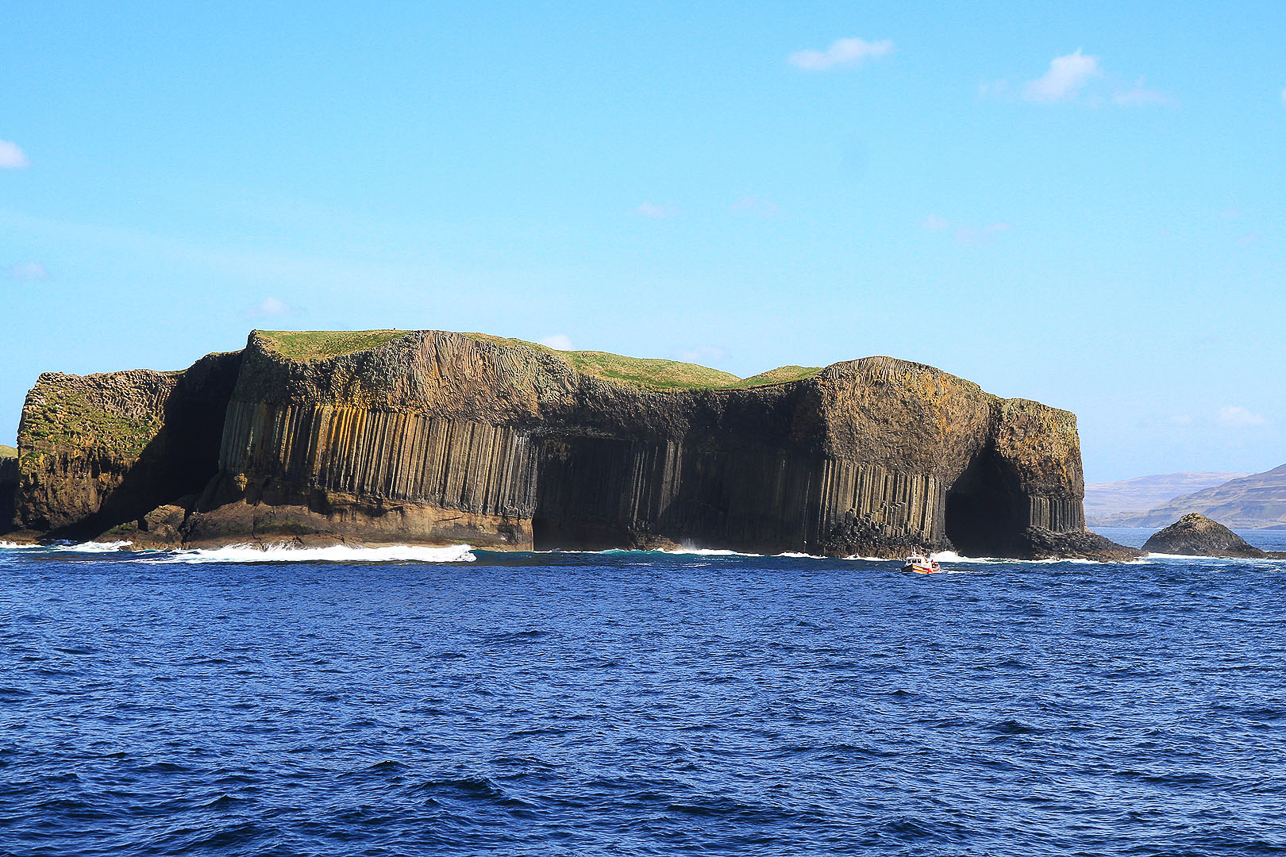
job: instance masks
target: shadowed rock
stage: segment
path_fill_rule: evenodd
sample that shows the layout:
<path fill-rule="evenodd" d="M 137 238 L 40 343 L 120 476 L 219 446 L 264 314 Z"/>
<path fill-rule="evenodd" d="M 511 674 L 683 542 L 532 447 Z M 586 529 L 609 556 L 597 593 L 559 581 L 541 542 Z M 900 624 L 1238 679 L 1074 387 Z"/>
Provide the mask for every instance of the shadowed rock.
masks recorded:
<path fill-rule="evenodd" d="M 16 508 L 16 500 L 18 477 L 18 461 L 15 455 L 0 455 L 0 535 L 13 527 Z"/>
<path fill-rule="evenodd" d="M 1143 546 L 1145 551 L 1154 553 L 1197 556 L 1249 558 L 1265 558 L 1269 553 L 1250 545 L 1228 528 L 1198 513 L 1188 513 L 1174 523 L 1152 535 Z"/>

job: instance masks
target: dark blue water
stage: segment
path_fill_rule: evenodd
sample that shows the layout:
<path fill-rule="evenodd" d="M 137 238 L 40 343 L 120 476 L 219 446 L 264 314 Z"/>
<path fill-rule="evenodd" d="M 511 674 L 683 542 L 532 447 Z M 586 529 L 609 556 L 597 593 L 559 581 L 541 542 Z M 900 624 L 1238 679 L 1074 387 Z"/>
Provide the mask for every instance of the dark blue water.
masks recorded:
<path fill-rule="evenodd" d="M 957 564 L 958 574 L 900 574 L 896 563 L 695 555 L 477 555 L 474 562 L 232 562 L 213 557 L 0 549 L 0 853 L 8 855 L 237 855 L 606 854 L 1209 855 L 1286 853 L 1286 562 L 1167 560 L 1129 564 Z"/>

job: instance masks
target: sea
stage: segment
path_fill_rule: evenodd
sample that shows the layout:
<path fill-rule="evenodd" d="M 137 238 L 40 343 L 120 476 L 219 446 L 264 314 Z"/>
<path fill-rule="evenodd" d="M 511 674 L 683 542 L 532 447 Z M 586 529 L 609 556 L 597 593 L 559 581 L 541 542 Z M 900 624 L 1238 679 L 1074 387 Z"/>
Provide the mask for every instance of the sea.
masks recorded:
<path fill-rule="evenodd" d="M 942 559 L 946 574 L 902 574 L 898 562 L 716 552 L 492 553 L 467 547 L 136 552 L 123 543 L 0 548 L 0 854 L 5 855 L 822 855 L 1286 855 L 1286 561 L 1149 557 L 1128 564 Z M 1286 531 L 1243 532 L 1254 545 L 1286 551 Z M 1112 539 L 1139 546 L 1150 530 L 1103 530 Z"/>

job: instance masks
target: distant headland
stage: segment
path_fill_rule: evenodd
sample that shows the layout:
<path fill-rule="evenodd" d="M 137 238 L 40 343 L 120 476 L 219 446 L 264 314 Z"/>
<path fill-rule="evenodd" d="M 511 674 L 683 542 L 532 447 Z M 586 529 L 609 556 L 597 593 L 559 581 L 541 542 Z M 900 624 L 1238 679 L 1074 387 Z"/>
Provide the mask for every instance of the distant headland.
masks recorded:
<path fill-rule="evenodd" d="M 915 548 L 1017 558 L 1076 557 L 1118 561 L 1138 554 L 1085 530 L 1081 455 L 1074 414 L 1031 401 L 999 398 L 931 366 L 875 356 L 819 368 L 790 366 L 745 379 L 697 365 L 592 352 L 566 352 L 490 335 L 436 331 L 286 332 L 252 331 L 243 351 L 205 356 L 181 373 L 138 370 L 83 376 L 43 374 L 24 402 L 10 492 L 16 538 L 127 539 L 142 547 L 210 546 L 234 543 L 467 543 L 491 549 L 662 548 L 684 544 L 762 553 L 794 551 L 831 556 L 900 556 Z"/>

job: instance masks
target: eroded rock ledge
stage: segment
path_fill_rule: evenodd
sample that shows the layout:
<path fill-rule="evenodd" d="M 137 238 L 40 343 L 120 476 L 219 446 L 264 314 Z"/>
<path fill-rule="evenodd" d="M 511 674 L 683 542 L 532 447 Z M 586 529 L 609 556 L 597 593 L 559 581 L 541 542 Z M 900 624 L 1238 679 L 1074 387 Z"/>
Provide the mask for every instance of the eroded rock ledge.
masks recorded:
<path fill-rule="evenodd" d="M 299 354 L 280 338 L 253 331 L 243 352 L 204 358 L 184 373 L 126 372 L 91 376 L 43 375 L 27 398 L 19 436 L 18 523 L 29 532 L 75 538 L 111 535 L 157 544 L 214 545 L 248 541 L 467 542 L 480 547 L 521 549 L 698 546 L 767 553 L 794 551 L 830 555 L 899 556 L 914 548 L 1008 557 L 1082 556 L 1114 560 L 1133 554 L 1084 530 L 1081 462 L 1074 415 L 1027 400 L 996 398 L 974 384 L 924 365 L 877 356 L 810 371 L 791 367 L 742 383 L 709 369 L 698 384 L 664 366 L 605 355 L 564 355 L 516 341 L 437 331 L 382 335 L 346 334 L 357 350 Z"/>

